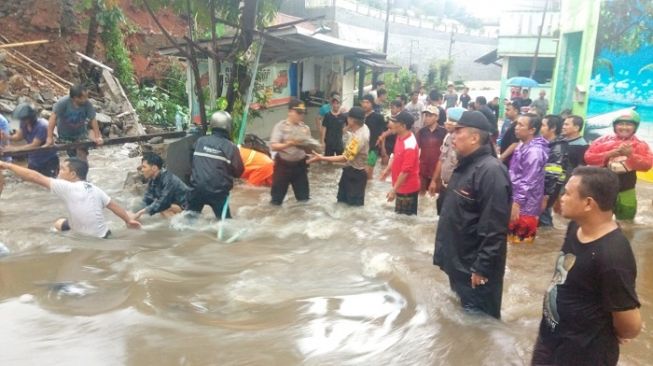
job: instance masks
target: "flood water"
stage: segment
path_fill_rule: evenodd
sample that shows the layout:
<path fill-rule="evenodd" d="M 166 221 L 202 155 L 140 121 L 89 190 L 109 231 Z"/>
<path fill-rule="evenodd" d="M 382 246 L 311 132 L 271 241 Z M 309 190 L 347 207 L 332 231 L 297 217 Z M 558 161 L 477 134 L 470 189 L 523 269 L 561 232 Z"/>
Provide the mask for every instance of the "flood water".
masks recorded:
<path fill-rule="evenodd" d="M 561 247 L 565 223 L 557 220 L 558 229 L 542 230 L 534 245 L 510 246 L 505 282 L 502 322 L 469 316 L 461 311 L 444 274 L 431 264 L 436 223 L 434 199 L 422 199 L 419 217 L 398 217 L 384 198 L 389 183 L 371 182 L 363 209 L 353 209 L 334 204 L 340 169 L 323 165 L 311 168 L 311 202 L 298 205 L 292 197 L 281 209 L 268 206 L 269 190 L 240 186 L 233 191 L 232 210 L 236 219 L 225 225 L 226 237 L 240 236 L 230 243 L 216 240 L 217 226 L 205 220 L 190 227 L 178 219 L 171 223 L 157 217 L 144 219 L 144 230 L 131 232 L 109 212 L 114 239 L 96 240 L 50 232 L 52 220 L 65 215 L 64 206 L 54 197 L 32 184 L 8 185 L 0 199 L 0 240 L 10 252 L 4 253 L 0 244 L 0 365 L 442 365 L 528 365 L 541 315 L 543 294 L 552 275 L 556 254 Z M 637 285 L 646 326 L 653 322 L 653 211 L 651 204 L 653 185 L 639 184 L 640 212 L 635 224 L 624 227 L 636 255 L 639 272 Z M 125 150 L 105 149 L 92 152 L 90 180 L 126 207 L 140 200 L 135 192 L 123 189 L 125 174 L 139 163 L 138 158 L 129 159 Z M 653 335 L 645 329 L 639 338 L 622 348 L 621 365 L 649 365 Z"/>

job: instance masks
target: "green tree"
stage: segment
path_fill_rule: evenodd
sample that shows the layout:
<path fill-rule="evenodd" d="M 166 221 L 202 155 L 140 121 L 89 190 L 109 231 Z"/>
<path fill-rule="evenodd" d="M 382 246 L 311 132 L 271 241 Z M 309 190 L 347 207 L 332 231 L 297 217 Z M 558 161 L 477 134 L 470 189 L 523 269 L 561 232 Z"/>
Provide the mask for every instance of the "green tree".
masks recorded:
<path fill-rule="evenodd" d="M 116 16 L 117 5 L 118 5 L 116 0 L 83 0 L 80 4 L 81 10 L 89 12 L 89 21 L 87 33 L 87 39 L 84 54 L 94 59 L 99 33 L 99 29 L 102 22 L 102 18 L 107 16 L 107 12 L 111 13 Z M 89 62 L 83 59 L 79 66 L 80 74 L 83 79 L 87 79 L 91 70 L 91 66 Z"/>
<path fill-rule="evenodd" d="M 444 90 L 447 86 L 452 69 L 453 65 L 453 60 L 435 60 L 430 64 L 425 86 L 430 89 Z"/>
<path fill-rule="evenodd" d="M 226 81 L 227 89 L 227 110 L 232 112 L 237 119 L 242 115 L 244 108 L 244 99 L 250 79 L 250 60 L 247 56 L 255 42 L 255 35 L 272 21 L 280 5 L 280 0 L 140 0 L 146 8 L 161 30 L 172 44 L 189 60 L 193 73 L 203 127 L 207 127 L 206 107 L 200 82 L 200 77 L 197 59 L 197 51 L 211 56 L 217 66 L 222 62 L 227 62 L 233 65 L 231 79 Z M 161 25 L 156 17 L 154 10 L 163 7 L 168 7 L 192 20 L 189 24 L 190 30 L 187 39 L 188 47 L 182 47 Z M 234 33 L 234 41 L 230 51 L 222 58 L 218 55 L 217 30 L 221 24 L 231 27 Z M 210 50 L 200 48 L 193 40 L 194 34 L 205 34 L 207 30 L 211 33 L 212 45 Z"/>
<path fill-rule="evenodd" d="M 401 95 L 410 95 L 411 92 L 415 90 L 418 84 L 418 79 L 416 74 L 408 69 L 403 68 L 396 73 L 391 73 L 385 74 L 385 78 L 384 80 L 389 99 L 394 99 Z"/>

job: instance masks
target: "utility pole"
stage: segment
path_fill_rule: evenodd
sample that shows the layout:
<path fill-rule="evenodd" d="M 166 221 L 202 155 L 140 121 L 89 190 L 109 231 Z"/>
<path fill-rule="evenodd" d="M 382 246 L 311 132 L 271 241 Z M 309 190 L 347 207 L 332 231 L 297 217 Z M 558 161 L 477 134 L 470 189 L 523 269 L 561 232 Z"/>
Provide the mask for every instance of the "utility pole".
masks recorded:
<path fill-rule="evenodd" d="M 409 70 L 412 70 L 413 60 L 413 44 L 416 42 L 419 48 L 419 41 L 417 40 L 410 40 L 410 44 L 409 63 Z"/>
<path fill-rule="evenodd" d="M 383 53 L 387 55 L 388 42 L 389 34 L 389 22 L 390 12 L 391 0 L 387 0 L 386 9 L 385 29 L 384 34 Z"/>
<path fill-rule="evenodd" d="M 531 80 L 533 78 L 536 70 L 538 58 L 541 39 L 542 38 L 543 28 L 545 21 L 549 0 L 546 0 L 544 7 L 543 13 L 542 14 L 542 18 L 538 33 L 538 37 L 537 39 L 535 52 L 534 56 L 532 60 L 530 75 Z"/>
<path fill-rule="evenodd" d="M 450 35 L 449 49 L 448 52 L 448 59 L 451 60 L 452 58 L 452 49 L 454 42 L 455 44 L 454 33 L 454 28 L 452 27 Z"/>

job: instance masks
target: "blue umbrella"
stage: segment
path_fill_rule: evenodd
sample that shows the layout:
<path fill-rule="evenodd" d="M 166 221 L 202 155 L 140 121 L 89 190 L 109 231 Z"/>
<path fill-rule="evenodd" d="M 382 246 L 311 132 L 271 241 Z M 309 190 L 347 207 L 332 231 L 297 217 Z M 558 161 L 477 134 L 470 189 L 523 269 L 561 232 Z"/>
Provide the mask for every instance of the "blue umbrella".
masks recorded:
<path fill-rule="evenodd" d="M 540 84 L 534 80 L 530 78 L 524 77 L 513 77 L 507 81 L 507 85 L 509 86 L 513 86 L 525 88 L 537 87 Z"/>

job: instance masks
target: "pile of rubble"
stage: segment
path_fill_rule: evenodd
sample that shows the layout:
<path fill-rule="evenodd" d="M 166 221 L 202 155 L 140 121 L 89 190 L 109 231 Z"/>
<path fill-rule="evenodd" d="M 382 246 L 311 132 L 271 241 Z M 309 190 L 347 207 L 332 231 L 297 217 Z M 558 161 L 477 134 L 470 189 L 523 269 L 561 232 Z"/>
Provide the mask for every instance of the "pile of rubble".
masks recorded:
<path fill-rule="evenodd" d="M 11 118 L 11 114 L 19 103 L 30 102 L 36 106 L 43 118 L 48 119 L 57 100 L 68 94 L 68 90 L 72 83 L 56 75 L 18 51 L 10 49 L 6 50 L 0 50 L 0 112 Z M 96 118 L 105 137 L 112 138 L 128 135 L 137 135 L 144 134 L 144 130 L 140 125 L 136 114 L 117 80 L 108 71 L 103 70 L 99 90 L 92 90 L 90 94 L 90 100 L 97 112 Z"/>

